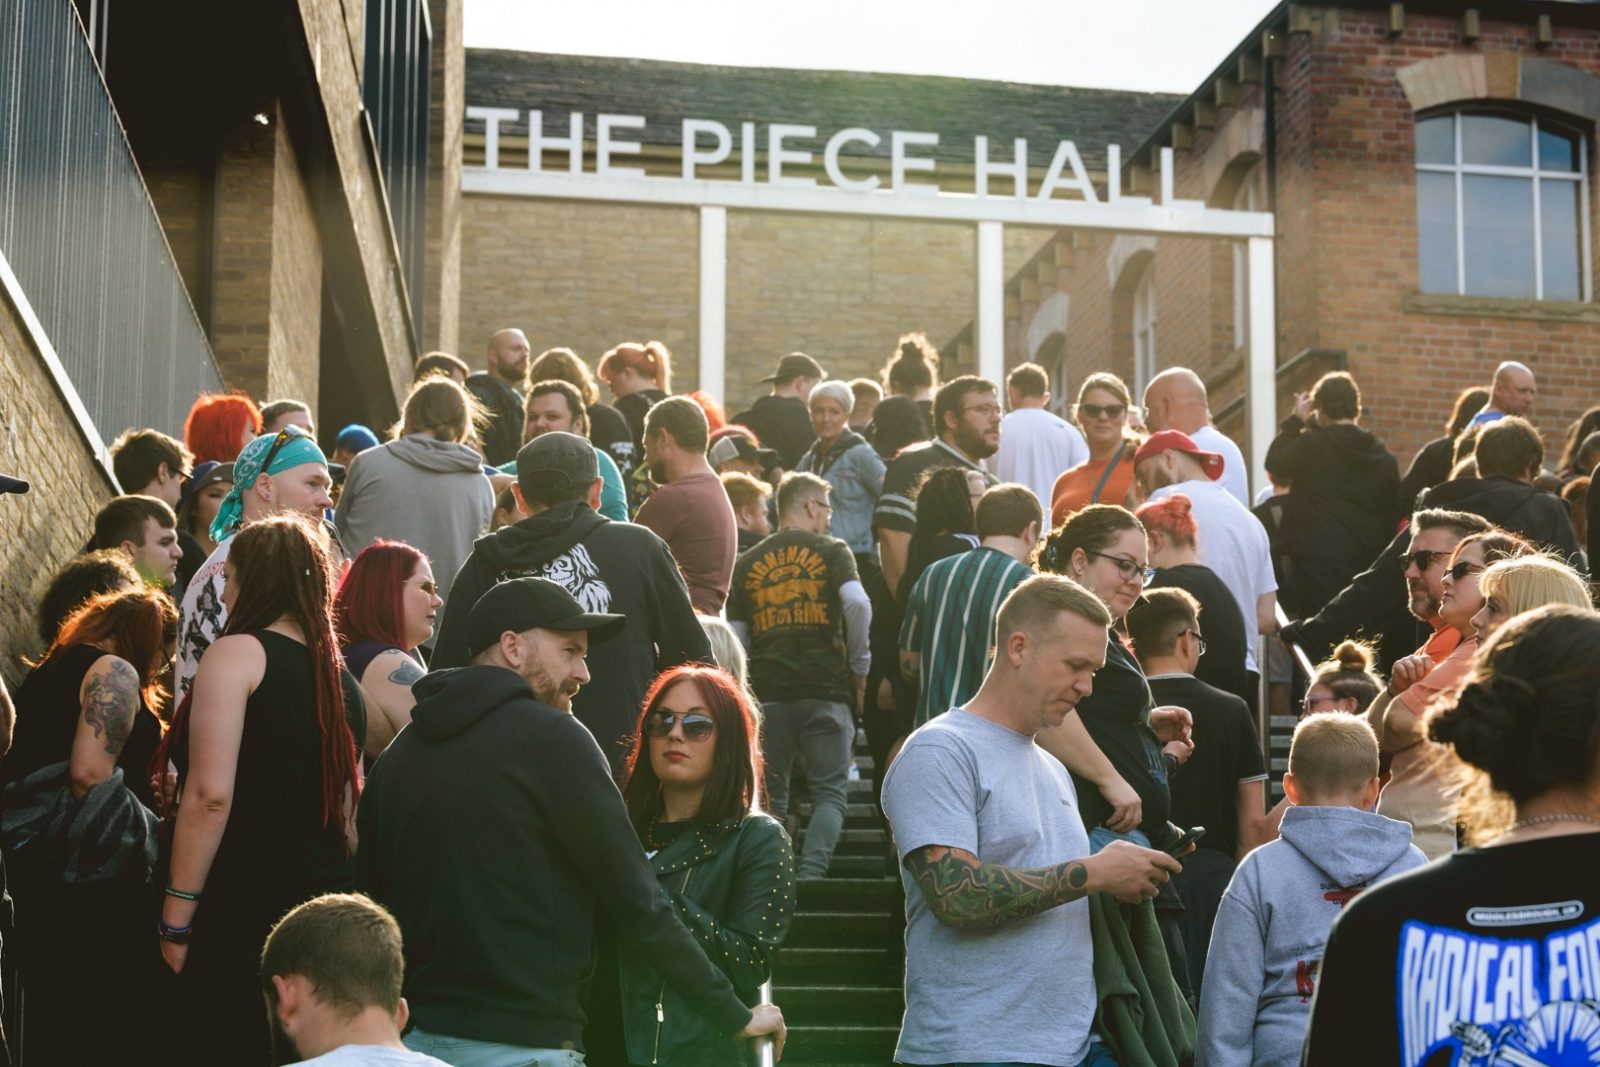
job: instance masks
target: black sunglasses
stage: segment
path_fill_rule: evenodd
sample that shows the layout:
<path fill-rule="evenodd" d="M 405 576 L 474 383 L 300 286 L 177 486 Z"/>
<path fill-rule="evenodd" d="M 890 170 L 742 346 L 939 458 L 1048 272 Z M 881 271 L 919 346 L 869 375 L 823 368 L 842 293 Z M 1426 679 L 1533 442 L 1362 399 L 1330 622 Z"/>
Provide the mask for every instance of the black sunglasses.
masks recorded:
<path fill-rule="evenodd" d="M 1077 406 L 1080 413 L 1092 419 L 1099 418 L 1103 416 L 1113 418 L 1121 417 L 1126 410 L 1126 405 L 1120 404 L 1100 405 L 1088 403 L 1082 403 Z"/>
<path fill-rule="evenodd" d="M 702 742 L 710 738 L 715 730 L 715 721 L 708 716 L 697 713 L 689 713 L 681 716 L 684 737 L 691 742 Z M 680 720 L 680 716 L 672 712 L 657 712 L 647 720 L 646 731 L 649 736 L 657 738 L 667 737 Z"/>
<path fill-rule="evenodd" d="M 1470 574 L 1481 572 L 1487 568 L 1483 565 L 1463 560 L 1456 563 L 1445 573 L 1457 584 Z"/>
<path fill-rule="evenodd" d="M 1437 559 L 1447 557 L 1450 553 L 1446 551 L 1432 550 L 1420 550 L 1404 554 L 1398 558 L 1403 570 L 1408 569 L 1414 563 L 1420 572 L 1427 572 Z"/>
<path fill-rule="evenodd" d="M 268 451 L 265 459 L 260 469 L 262 473 L 270 473 L 270 466 L 277 453 L 286 441 L 293 437 L 302 436 L 298 431 L 286 426 L 279 431 Z"/>

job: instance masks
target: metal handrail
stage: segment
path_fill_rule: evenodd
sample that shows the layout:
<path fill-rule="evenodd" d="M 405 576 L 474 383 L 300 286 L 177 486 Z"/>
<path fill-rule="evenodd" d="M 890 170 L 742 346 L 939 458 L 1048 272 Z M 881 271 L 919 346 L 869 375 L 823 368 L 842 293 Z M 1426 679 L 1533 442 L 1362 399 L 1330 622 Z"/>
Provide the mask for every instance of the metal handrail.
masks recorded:
<path fill-rule="evenodd" d="M 1297 665 L 1306 676 L 1309 681 L 1315 675 L 1315 667 L 1307 654 L 1299 644 L 1291 642 L 1282 642 L 1281 635 L 1279 639 L 1291 653 Z M 1275 613 L 1277 625 L 1280 631 L 1289 625 L 1291 621 L 1284 611 L 1281 605 L 1275 605 Z"/>
<path fill-rule="evenodd" d="M 755 1048 L 758 1067 L 775 1067 L 776 1059 L 774 1038 L 770 1035 L 765 1035 L 755 1040 Z M 772 989 L 771 980 L 762 984 L 759 990 L 759 1005 L 772 1005 Z"/>

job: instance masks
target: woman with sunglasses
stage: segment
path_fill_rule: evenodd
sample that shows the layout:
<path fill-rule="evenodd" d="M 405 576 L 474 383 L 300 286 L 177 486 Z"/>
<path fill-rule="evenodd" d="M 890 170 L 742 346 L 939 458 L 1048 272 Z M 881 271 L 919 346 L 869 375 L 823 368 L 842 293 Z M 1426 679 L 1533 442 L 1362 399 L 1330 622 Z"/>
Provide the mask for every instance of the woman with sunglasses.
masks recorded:
<path fill-rule="evenodd" d="M 370 713 L 364 750 L 371 759 L 380 755 L 397 733 L 409 724 L 415 701 L 411 686 L 426 673 L 416 650 L 429 637 L 442 600 L 428 559 L 418 550 L 402 542 L 379 540 L 361 551 L 343 575 L 335 598 L 334 613 L 348 671 L 358 680 Z"/>
<path fill-rule="evenodd" d="M 1075 419 L 1085 435 L 1090 455 L 1085 462 L 1061 474 L 1052 490 L 1051 521 L 1058 526 L 1072 513 L 1092 504 L 1103 503 L 1120 505 L 1125 502 L 1134 483 L 1134 455 L 1140 442 L 1138 435 L 1129 429 L 1131 396 L 1125 384 L 1116 375 L 1103 372 L 1088 376 L 1081 386 L 1075 410 Z"/>
<path fill-rule="evenodd" d="M 1393 664 L 1389 685 L 1373 701 L 1366 713 L 1385 753 L 1390 755 L 1390 778 L 1379 797 L 1377 812 L 1413 825 L 1413 842 L 1432 860 L 1452 852 L 1457 844 L 1455 807 L 1460 794 L 1460 769 L 1445 749 L 1424 739 L 1422 717 L 1431 704 L 1453 698 L 1465 683 L 1480 642 L 1472 619 L 1483 607 L 1478 578 L 1489 564 L 1532 554 L 1532 546 L 1515 534 L 1496 529 L 1464 537 L 1453 550 L 1442 584 L 1439 618 L 1460 635 L 1460 642 L 1448 656 L 1435 665 L 1426 655 L 1407 656 Z"/>
<path fill-rule="evenodd" d="M 792 849 L 781 824 L 759 810 L 758 784 L 763 776 L 755 714 L 748 696 L 724 670 L 700 665 L 684 665 L 661 673 L 647 693 L 622 791 L 631 819 L 668 900 L 747 1004 L 755 1004 L 759 987 L 770 978 L 774 952 L 786 936 L 797 900 Z M 620 997 L 627 1062 L 634 1064 L 693 1065 L 747 1063 L 748 1052 L 716 1032 L 667 987 L 659 975 L 625 942 L 619 946 Z"/>

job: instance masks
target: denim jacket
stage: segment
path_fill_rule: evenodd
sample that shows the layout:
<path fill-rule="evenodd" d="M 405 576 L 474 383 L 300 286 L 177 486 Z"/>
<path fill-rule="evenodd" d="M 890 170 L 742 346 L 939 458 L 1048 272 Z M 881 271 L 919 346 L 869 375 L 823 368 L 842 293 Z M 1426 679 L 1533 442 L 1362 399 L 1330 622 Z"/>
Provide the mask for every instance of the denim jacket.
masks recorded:
<path fill-rule="evenodd" d="M 796 470 L 822 476 L 832 486 L 831 503 L 833 507 L 830 533 L 847 544 L 856 555 L 871 555 L 876 551 L 872 529 L 872 514 L 882 490 L 886 467 L 883 459 L 859 434 L 846 430 L 825 455 L 818 456 L 818 446 L 814 443 L 801 458 Z"/>
<path fill-rule="evenodd" d="M 779 821 L 758 812 L 687 830 L 659 850 L 650 860 L 664 893 L 713 964 L 722 969 L 744 1002 L 754 1005 L 759 986 L 770 978 L 774 953 L 787 934 L 797 901 L 792 846 Z M 688 1007 L 651 966 L 624 945 L 620 954 L 620 980 L 625 1040 L 631 1064 L 693 1065 L 742 1063 L 745 1050 Z"/>

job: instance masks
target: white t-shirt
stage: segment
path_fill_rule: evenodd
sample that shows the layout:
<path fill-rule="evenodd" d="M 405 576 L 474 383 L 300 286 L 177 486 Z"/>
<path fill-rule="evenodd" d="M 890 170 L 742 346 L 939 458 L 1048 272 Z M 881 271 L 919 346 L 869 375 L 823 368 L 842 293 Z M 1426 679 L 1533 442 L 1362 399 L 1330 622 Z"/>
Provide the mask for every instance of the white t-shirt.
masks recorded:
<path fill-rule="evenodd" d="M 938 921 L 902 863 L 906 903 L 906 1008 L 895 1060 L 906 1064 L 1009 1063 L 1074 1066 L 1087 1054 L 1096 1004 L 1089 905 L 1082 899 L 993 928 L 953 928 Z M 1061 763 L 1038 747 L 1034 739 L 956 707 L 913 732 L 884 779 L 883 802 L 900 859 L 931 844 L 963 849 L 987 863 L 1019 867 L 1051 866 L 1089 855 L 1089 843 L 1077 805 L 1073 783 Z"/>
<path fill-rule="evenodd" d="M 1249 470 L 1241 451 L 1235 442 L 1208 423 L 1188 436 L 1203 450 L 1215 452 L 1223 456 L 1225 461 L 1220 483 L 1245 507 L 1250 507 L 1250 496 L 1248 488 Z"/>
<path fill-rule="evenodd" d="M 1089 455 L 1086 441 L 1078 428 L 1042 408 L 1021 408 L 1008 413 L 1002 420 L 999 451 L 986 462 L 990 470 L 1000 481 L 1020 483 L 1033 490 L 1040 500 L 1045 515 L 1048 519 L 1054 483 L 1061 473 L 1086 461 Z"/>
<path fill-rule="evenodd" d="M 1260 521 L 1219 483 L 1207 479 L 1187 481 L 1162 488 L 1151 494 L 1151 499 L 1158 499 L 1174 492 L 1182 492 L 1192 500 L 1192 515 L 1197 526 L 1196 546 L 1199 562 L 1214 572 L 1234 596 L 1243 618 L 1246 641 L 1246 668 L 1257 672 L 1256 647 L 1259 641 L 1256 606 L 1259 596 L 1277 591 L 1268 536 Z"/>
<path fill-rule="evenodd" d="M 418 1052 L 381 1046 L 352 1044 L 343 1046 L 317 1057 L 299 1062 L 299 1067 L 449 1067 L 444 1061 Z"/>
<path fill-rule="evenodd" d="M 235 535 L 231 535 L 221 541 L 189 582 L 180 605 L 174 707 L 188 693 L 193 684 L 202 654 L 221 635 L 226 623 L 226 609 L 222 601 L 225 564 Z"/>

